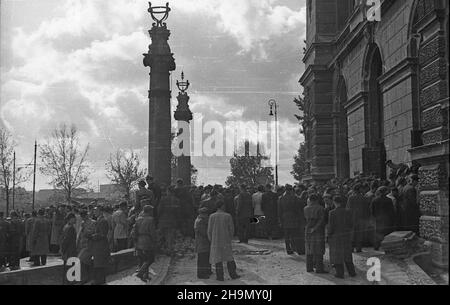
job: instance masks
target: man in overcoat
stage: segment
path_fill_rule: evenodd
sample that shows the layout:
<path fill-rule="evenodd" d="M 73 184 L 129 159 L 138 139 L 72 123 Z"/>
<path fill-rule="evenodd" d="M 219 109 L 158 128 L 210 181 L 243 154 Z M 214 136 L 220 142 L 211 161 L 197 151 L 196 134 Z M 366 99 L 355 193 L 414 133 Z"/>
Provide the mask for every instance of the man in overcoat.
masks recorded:
<path fill-rule="evenodd" d="M 345 209 L 345 199 L 339 196 L 335 196 L 333 199 L 335 209 L 329 212 L 328 222 L 328 236 L 330 259 L 330 264 L 335 267 L 336 272 L 335 276 L 338 278 L 344 278 L 344 265 L 345 265 L 350 276 L 352 277 L 356 276 L 355 268 L 353 263 L 352 252 L 352 238 L 351 238 L 353 227 L 353 216 L 351 211 Z"/>
<path fill-rule="evenodd" d="M 280 224 L 284 230 L 286 250 L 288 255 L 290 255 L 296 252 L 300 255 L 304 255 L 305 250 L 303 245 L 300 244 L 299 234 L 302 234 L 300 226 L 302 222 L 304 223 L 303 217 L 304 217 L 301 204 L 300 200 L 295 194 L 291 185 L 285 185 L 285 193 L 279 198 L 278 205 L 278 215 Z"/>
<path fill-rule="evenodd" d="M 132 232 L 135 242 L 135 248 L 137 252 L 139 261 L 139 268 L 136 276 L 145 282 L 150 281 L 149 273 L 149 269 L 150 265 L 154 262 L 155 258 L 156 244 L 156 229 L 153 214 L 153 206 L 149 205 L 145 205 L 143 209 L 143 214 L 137 219 Z"/>
<path fill-rule="evenodd" d="M 26 250 L 30 257 L 30 261 L 31 259 L 31 246 L 32 248 L 31 239 L 31 233 L 33 226 L 34 223 L 37 217 L 37 212 L 32 210 L 31 217 L 26 220 L 25 223 L 25 228 L 26 246 Z"/>
<path fill-rule="evenodd" d="M 394 224 L 395 214 L 394 207 L 393 203 L 391 199 L 386 196 L 389 191 L 387 187 L 383 186 L 378 189 L 376 193 L 376 197 L 373 200 L 370 207 L 371 213 L 375 220 L 375 240 L 374 249 L 378 250 L 385 236 L 393 232 L 394 228 Z"/>
<path fill-rule="evenodd" d="M 418 234 L 419 232 L 420 207 L 419 206 L 417 192 L 416 188 L 418 183 L 418 175 L 410 175 L 408 184 L 402 189 L 401 196 L 402 199 L 401 204 L 402 212 L 403 218 L 402 216 L 403 229 L 408 231 L 412 231 Z"/>
<path fill-rule="evenodd" d="M 240 243 L 248 243 L 250 225 L 253 214 L 252 197 L 247 191 L 246 185 L 242 184 L 240 187 L 240 193 L 236 199 L 236 217 L 238 221 L 238 234 Z"/>
<path fill-rule="evenodd" d="M 207 232 L 208 228 L 208 221 L 209 219 L 208 208 L 204 207 L 199 210 L 199 214 L 196 219 L 194 224 L 195 238 L 195 248 L 197 255 L 197 277 L 200 279 L 208 279 L 212 273 L 211 270 L 211 264 L 209 263 L 210 251 L 210 243 Z"/>
<path fill-rule="evenodd" d="M 9 224 L 4 218 L 4 212 L 0 212 L 0 272 L 2 272 L 6 269 L 7 261 L 7 256 L 8 252 L 7 245 L 9 230 Z"/>
<path fill-rule="evenodd" d="M 224 281 L 224 277 L 223 262 L 226 262 L 229 275 L 233 279 L 240 278 L 236 272 L 236 265 L 233 257 L 232 248 L 232 240 L 234 233 L 234 227 L 231 215 L 225 212 L 224 202 L 220 200 L 217 204 L 218 211 L 210 216 L 207 230 L 208 238 L 211 243 L 210 264 L 215 265 L 216 275 L 218 281 Z"/>
<path fill-rule="evenodd" d="M 266 218 L 266 234 L 269 240 L 273 238 L 275 232 L 278 224 L 278 199 L 276 194 L 272 190 L 272 186 L 267 183 L 264 194 L 262 196 L 262 209 Z"/>
<path fill-rule="evenodd" d="M 34 266 L 46 265 L 47 257 L 50 250 L 49 247 L 49 238 L 51 234 L 51 225 L 48 219 L 45 218 L 45 210 L 41 208 L 38 212 L 38 216 L 34 222 L 33 227 L 31 233 L 31 257 L 34 263 Z"/>
<path fill-rule="evenodd" d="M 97 218 L 95 225 L 95 230 L 92 236 L 92 249 L 93 259 L 94 285 L 102 285 L 106 283 L 106 277 L 107 269 L 110 263 L 110 250 L 108 240 L 108 234 L 109 226 L 107 221 L 104 217 L 102 208 L 98 206 L 95 210 L 95 214 Z"/>
<path fill-rule="evenodd" d="M 306 256 L 307 272 L 313 272 L 315 267 L 315 273 L 327 273 L 324 269 L 323 260 L 323 256 L 325 252 L 325 236 L 324 213 L 324 208 L 320 203 L 319 195 L 313 194 L 309 196 L 307 207 L 304 208 L 304 214 L 306 222 L 305 231 L 305 240 Z"/>
<path fill-rule="evenodd" d="M 357 253 L 362 252 L 362 248 L 367 229 L 369 225 L 370 218 L 369 203 L 369 199 L 362 194 L 362 184 L 356 184 L 353 188 L 353 193 L 348 199 L 346 208 L 350 211 L 352 215 L 353 225 L 353 241 L 352 239 L 353 248 L 355 248 Z"/>
<path fill-rule="evenodd" d="M 22 222 L 19 218 L 18 213 L 14 211 L 11 211 L 10 215 L 11 221 L 10 219 L 8 239 L 9 249 L 9 264 L 10 270 L 16 270 L 20 269 L 20 255 L 22 248 L 22 243 L 24 236 L 24 226 Z"/>

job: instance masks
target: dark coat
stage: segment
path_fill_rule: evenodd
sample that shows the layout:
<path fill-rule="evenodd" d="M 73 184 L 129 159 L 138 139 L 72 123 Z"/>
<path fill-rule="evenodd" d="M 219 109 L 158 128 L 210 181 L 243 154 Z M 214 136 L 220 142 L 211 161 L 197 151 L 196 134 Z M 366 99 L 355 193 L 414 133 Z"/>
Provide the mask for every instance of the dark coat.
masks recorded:
<path fill-rule="evenodd" d="M 49 252 L 49 238 L 51 234 L 51 225 L 49 221 L 43 217 L 37 217 L 33 225 L 33 228 L 31 232 L 31 256 L 40 255 L 47 255 Z"/>
<path fill-rule="evenodd" d="M 61 241 L 62 234 L 63 228 L 65 224 L 65 214 L 57 210 L 53 215 L 52 223 L 51 228 L 51 239 L 50 243 L 53 245 L 60 245 Z"/>
<path fill-rule="evenodd" d="M 401 196 L 401 203 L 402 225 L 404 230 L 408 230 L 413 231 L 417 233 L 419 224 L 420 212 L 420 208 L 418 202 L 417 191 L 414 186 L 408 184 L 402 189 Z"/>
<path fill-rule="evenodd" d="M 109 266 L 110 260 L 110 249 L 108 241 L 108 234 L 109 226 L 107 220 L 102 216 L 95 222 L 95 230 L 92 236 L 92 252 L 93 258 L 94 268 L 105 268 Z"/>
<path fill-rule="evenodd" d="M 278 204 L 277 195 L 270 191 L 269 192 L 265 192 L 262 197 L 262 204 L 261 202 L 262 209 L 266 218 L 270 219 L 277 219 L 278 217 Z"/>
<path fill-rule="evenodd" d="M 330 264 L 343 264 L 346 262 L 352 262 L 352 231 L 353 229 L 352 212 L 347 210 L 344 208 L 339 207 L 329 212 L 328 237 L 330 256 Z"/>
<path fill-rule="evenodd" d="M 150 216 L 145 215 L 139 216 L 136 222 L 132 231 L 132 235 L 134 236 L 135 242 L 135 249 L 138 250 L 148 251 L 152 251 L 156 249 L 156 231 L 155 227 L 154 218 Z"/>
<path fill-rule="evenodd" d="M 300 199 L 293 193 L 290 194 L 286 193 L 280 197 L 278 201 L 278 213 L 279 221 L 284 229 L 294 229 L 299 228 L 301 223 L 305 221 L 302 219 L 304 216 L 301 210 L 303 208 L 300 204 Z"/>
<path fill-rule="evenodd" d="M 385 196 L 377 197 L 372 201 L 371 208 L 371 212 L 374 218 L 375 218 L 376 232 L 378 236 L 385 236 L 393 232 L 394 226 L 395 213 L 393 203 L 391 199 Z"/>
<path fill-rule="evenodd" d="M 369 203 L 369 198 L 361 194 L 353 194 L 348 198 L 347 205 L 347 209 L 351 212 L 353 224 L 353 239 L 355 243 L 362 243 L 364 239 L 366 231 L 369 225 L 370 217 Z"/>
<path fill-rule="evenodd" d="M 15 219 L 10 221 L 9 228 L 8 240 L 9 246 L 9 251 L 12 253 L 20 253 L 22 249 L 22 244 L 25 230 L 24 229 L 24 225 L 19 219 Z"/>
<path fill-rule="evenodd" d="M 242 193 L 241 193 L 237 196 L 236 203 L 236 217 L 239 219 L 249 218 L 253 217 L 253 207 L 252 198 L 250 194 L 246 192 Z"/>
<path fill-rule="evenodd" d="M 194 225 L 195 237 L 195 247 L 196 253 L 203 253 L 210 252 L 210 242 L 207 235 L 208 225 L 209 216 L 205 214 L 200 214 L 195 221 Z"/>
<path fill-rule="evenodd" d="M 158 207 L 158 225 L 160 229 L 174 229 L 178 227 L 180 218 L 181 217 L 180 210 L 181 209 L 179 200 L 174 196 L 165 196 L 161 198 L 160 203 Z"/>
<path fill-rule="evenodd" d="M 7 243 L 9 231 L 9 223 L 5 220 L 0 218 L 0 256 L 5 255 L 6 255 L 8 251 L 7 247 Z"/>
<path fill-rule="evenodd" d="M 63 229 L 62 237 L 61 242 L 61 247 L 60 251 L 62 256 L 62 259 L 65 261 L 69 258 L 78 256 L 77 255 L 76 242 L 76 231 L 74 226 L 66 224 Z"/>
<path fill-rule="evenodd" d="M 36 218 L 34 217 L 29 217 L 25 222 L 25 226 L 26 244 L 26 251 L 31 251 L 32 246 L 31 239 L 31 233 L 33 228 L 33 224 L 34 224 Z"/>
<path fill-rule="evenodd" d="M 304 214 L 306 222 L 305 231 L 305 246 L 307 255 L 324 255 L 325 251 L 325 231 L 324 218 L 325 210 L 321 205 L 317 203 L 318 204 L 311 204 L 307 205 L 304 209 Z"/>

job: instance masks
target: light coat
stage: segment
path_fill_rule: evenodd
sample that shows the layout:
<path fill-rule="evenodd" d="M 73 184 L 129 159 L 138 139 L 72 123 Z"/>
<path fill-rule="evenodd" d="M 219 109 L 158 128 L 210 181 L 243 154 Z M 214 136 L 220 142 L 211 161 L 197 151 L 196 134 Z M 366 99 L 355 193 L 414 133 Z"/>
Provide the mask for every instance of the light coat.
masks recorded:
<path fill-rule="evenodd" d="M 210 259 L 210 263 L 214 264 L 222 262 L 229 262 L 233 261 L 232 244 L 232 239 L 234 235 L 234 226 L 233 221 L 231 215 L 221 210 L 219 210 L 210 216 L 208 226 L 208 238 L 211 242 Z"/>

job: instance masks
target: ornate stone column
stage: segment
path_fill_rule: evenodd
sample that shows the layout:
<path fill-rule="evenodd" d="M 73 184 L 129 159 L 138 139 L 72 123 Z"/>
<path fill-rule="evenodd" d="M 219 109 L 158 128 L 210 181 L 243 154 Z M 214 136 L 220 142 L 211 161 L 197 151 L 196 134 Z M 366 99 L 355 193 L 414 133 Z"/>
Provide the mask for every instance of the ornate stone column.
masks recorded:
<path fill-rule="evenodd" d="M 177 97 L 178 105 L 174 115 L 175 120 L 178 121 L 178 125 L 179 147 L 181 154 L 180 156 L 177 156 L 177 176 L 182 179 L 185 185 L 191 185 L 191 153 L 190 146 L 191 142 L 190 133 L 190 127 L 189 122 L 193 119 L 192 112 L 190 111 L 188 103 L 190 98 L 186 92 L 190 84 L 188 80 L 184 81 L 184 71 L 181 74 L 181 82 L 177 81 L 177 86 L 180 91 Z"/>
<path fill-rule="evenodd" d="M 148 162 L 149 174 L 153 176 L 157 182 L 170 185 L 171 181 L 171 116 L 170 101 L 171 97 L 170 84 L 170 72 L 175 70 L 176 66 L 168 41 L 170 33 L 164 21 L 167 20 L 170 10 L 168 2 L 165 6 L 153 7 L 149 2 L 150 7 L 148 11 L 155 22 L 149 32 L 152 42 L 149 48 L 149 52 L 144 55 L 144 67 L 150 67 L 149 113 L 149 141 Z"/>

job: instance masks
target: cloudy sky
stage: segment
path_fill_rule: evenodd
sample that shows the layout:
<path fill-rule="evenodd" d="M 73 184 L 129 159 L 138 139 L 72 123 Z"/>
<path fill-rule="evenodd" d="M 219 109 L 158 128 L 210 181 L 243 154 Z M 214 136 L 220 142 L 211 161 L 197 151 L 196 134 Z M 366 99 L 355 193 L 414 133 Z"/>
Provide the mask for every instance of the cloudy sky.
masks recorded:
<path fill-rule="evenodd" d="M 32 160 L 34 138 L 41 143 L 60 122 L 75 123 L 81 132 L 83 142 L 91 145 L 89 160 L 94 170 L 91 177 L 92 185 L 107 182 L 103 165 L 109 154 L 118 149 L 132 149 L 140 152 L 144 160 L 147 156 L 148 112 L 148 70 L 142 64 L 142 54 L 146 52 L 151 41 L 147 32 L 152 22 L 147 11 L 149 2 L 140 0 L 1 0 L 1 72 L 0 127 L 9 129 L 18 144 L 17 151 L 19 165 Z M 207 121 L 212 120 L 223 122 L 234 120 L 251 121 L 270 120 L 267 102 L 274 97 L 280 104 L 280 183 L 293 182 L 290 173 L 293 157 L 302 138 L 294 114 L 297 110 L 291 100 L 302 91 L 297 81 L 304 70 L 301 59 L 305 29 L 305 0 L 171 0 L 172 11 L 167 24 L 171 32 L 170 43 L 178 68 L 172 75 L 173 85 L 183 69 L 190 82 L 191 110 Z M 223 183 L 229 173 L 228 158 L 193 158 L 193 163 L 199 170 L 199 183 Z M 38 175 L 37 188 L 47 188 L 48 179 Z M 172 106 L 175 107 L 177 90 L 173 88 Z M 153 5 L 164 5 L 166 1 L 154 1 Z"/>

